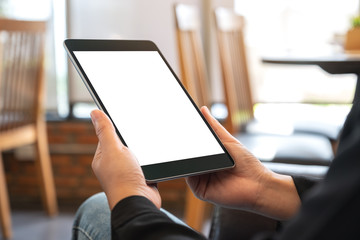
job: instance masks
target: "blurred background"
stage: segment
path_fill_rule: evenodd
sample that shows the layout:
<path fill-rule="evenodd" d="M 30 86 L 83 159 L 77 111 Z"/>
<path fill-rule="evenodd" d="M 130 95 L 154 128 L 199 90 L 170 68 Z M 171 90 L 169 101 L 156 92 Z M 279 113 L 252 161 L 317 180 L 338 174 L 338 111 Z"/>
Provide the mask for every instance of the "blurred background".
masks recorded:
<path fill-rule="evenodd" d="M 191 4 L 199 8 L 201 17 L 201 37 L 210 84 L 210 99 L 212 103 L 224 103 L 224 97 L 219 57 L 214 26 L 213 10 L 217 7 L 226 7 L 245 17 L 245 41 L 252 92 L 255 104 L 254 109 L 255 118 L 261 120 L 277 117 L 286 118 L 299 118 L 310 115 L 317 119 L 329 119 L 335 123 L 341 123 L 350 109 L 356 86 L 356 74 L 330 74 L 315 65 L 266 64 L 262 62 L 262 56 L 269 56 L 293 54 L 305 57 L 317 57 L 344 53 L 344 44 L 347 31 L 351 28 L 351 18 L 360 14 L 360 4 L 358 0 L 271 0 L 151 0 L 0 0 L 0 17 L 5 18 L 13 18 L 27 20 L 48 20 L 45 61 L 46 69 L 46 98 L 45 105 L 49 146 L 55 186 L 60 215 L 49 220 L 42 210 L 36 172 L 33 165 L 34 147 L 30 145 L 13 150 L 2 152 L 13 220 L 14 239 L 63 239 L 70 238 L 72 221 L 77 208 L 85 199 L 101 189 L 90 167 L 97 142 L 89 117 L 90 111 L 96 107 L 76 71 L 68 60 L 62 42 L 67 38 L 118 39 L 144 39 L 154 41 L 158 46 L 176 73 L 180 76 L 180 69 L 176 38 L 175 20 L 173 7 L 175 3 Z M 178 217 L 183 217 L 186 201 L 184 180 L 175 180 L 159 184 L 164 201 L 163 207 L 173 211 Z M 221 108 L 215 113 L 220 118 L 226 118 L 226 110 Z"/>

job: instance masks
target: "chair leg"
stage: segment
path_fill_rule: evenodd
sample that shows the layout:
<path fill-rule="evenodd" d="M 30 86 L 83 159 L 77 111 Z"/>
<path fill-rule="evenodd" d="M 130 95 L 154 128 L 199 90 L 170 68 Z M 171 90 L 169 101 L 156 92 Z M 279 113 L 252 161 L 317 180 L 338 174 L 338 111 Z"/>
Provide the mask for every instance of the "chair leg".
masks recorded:
<path fill-rule="evenodd" d="M 11 219 L 9 202 L 7 188 L 6 184 L 5 173 L 3 165 L 2 155 L 0 151 L 0 207 L 1 227 L 4 239 L 10 239 L 12 236 L 12 232 Z"/>
<path fill-rule="evenodd" d="M 203 226 L 205 216 L 205 212 L 206 206 L 207 203 L 195 197 L 190 189 L 191 188 L 187 188 L 186 199 L 185 211 L 185 215 L 184 219 L 187 224 L 194 229 L 198 231 L 201 231 Z"/>
<path fill-rule="evenodd" d="M 58 210 L 55 187 L 49 151 L 47 138 L 46 127 L 45 123 L 43 124 L 39 124 L 37 128 L 37 137 L 36 146 L 38 158 L 36 162 L 39 174 L 42 193 L 43 202 L 45 206 L 47 212 L 49 216 L 54 216 L 58 214 Z"/>

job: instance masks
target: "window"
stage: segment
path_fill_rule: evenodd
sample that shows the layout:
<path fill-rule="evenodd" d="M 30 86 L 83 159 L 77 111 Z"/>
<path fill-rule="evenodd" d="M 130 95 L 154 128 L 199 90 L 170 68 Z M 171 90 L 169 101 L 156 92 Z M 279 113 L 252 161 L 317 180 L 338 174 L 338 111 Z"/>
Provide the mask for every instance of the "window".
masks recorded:
<path fill-rule="evenodd" d="M 257 91 L 254 94 L 258 102 L 307 102 L 330 103 L 352 103 L 355 86 L 356 77 L 352 75 L 332 75 L 315 66 L 270 65 L 261 63 L 261 55 L 274 55 L 285 52 L 305 55 L 303 56 L 320 55 L 343 51 L 341 44 L 344 39 L 345 34 L 350 25 L 350 18 L 358 13 L 359 0 L 342 1 L 338 0 L 275 0 L 271 1 L 261 0 L 235 0 L 235 10 L 246 18 L 246 38 L 248 49 L 250 72 L 254 87 Z"/>
<path fill-rule="evenodd" d="M 255 116 L 258 120 L 273 121 L 284 120 L 305 119 L 310 117 L 315 120 L 332 122 L 337 125 L 342 123 L 350 108 L 354 94 L 356 81 L 356 75 L 332 75 L 315 66 L 275 65 L 261 63 L 261 55 L 274 55 L 284 53 L 307 56 L 320 56 L 344 51 L 342 46 L 347 29 L 349 29 L 351 17 L 360 13 L 360 2 L 356 0 L 341 1 L 337 0 L 275 0 L 271 1 L 261 0 L 235 0 L 235 12 L 244 16 L 246 20 L 246 42 L 248 50 L 249 70 L 253 86 L 255 99 L 258 103 L 255 109 Z M 311 104 L 293 104 L 295 103 L 313 103 Z M 283 104 L 270 104 L 275 102 Z"/>

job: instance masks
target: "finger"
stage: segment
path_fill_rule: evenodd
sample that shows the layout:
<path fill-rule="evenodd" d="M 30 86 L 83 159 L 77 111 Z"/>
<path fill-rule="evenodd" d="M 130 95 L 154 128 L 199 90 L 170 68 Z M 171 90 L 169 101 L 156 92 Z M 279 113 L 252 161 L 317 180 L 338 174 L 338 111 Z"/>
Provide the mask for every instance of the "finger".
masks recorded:
<path fill-rule="evenodd" d="M 115 131 L 115 129 L 112 123 L 106 114 L 99 110 L 93 110 L 90 115 L 95 129 L 96 134 L 103 149 L 107 148 L 108 146 L 112 146 L 114 143 L 123 146 L 122 142 L 120 140 Z"/>
<path fill-rule="evenodd" d="M 101 158 L 101 149 L 100 142 L 98 142 L 96 150 L 93 158 L 92 165 L 92 169 L 95 169 L 97 164 L 98 164 L 98 160 L 99 162 Z"/>
<path fill-rule="evenodd" d="M 201 178 L 197 175 L 193 176 L 190 176 L 185 178 L 185 180 L 188 186 L 190 186 L 191 189 L 196 186 L 197 186 L 200 179 Z"/>
<path fill-rule="evenodd" d="M 211 114 L 209 110 L 206 106 L 204 106 L 200 109 L 205 118 L 217 135 L 220 139 L 224 139 L 231 138 L 233 139 L 233 136 L 217 121 Z"/>

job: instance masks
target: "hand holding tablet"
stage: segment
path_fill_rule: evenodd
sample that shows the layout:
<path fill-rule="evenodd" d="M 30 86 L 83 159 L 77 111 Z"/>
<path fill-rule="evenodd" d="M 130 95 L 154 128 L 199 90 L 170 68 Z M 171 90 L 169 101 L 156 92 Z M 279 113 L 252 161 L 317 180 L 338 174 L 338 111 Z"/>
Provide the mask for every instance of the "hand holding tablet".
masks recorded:
<path fill-rule="evenodd" d="M 136 156 L 148 182 L 155 182 L 192 175 L 200 174 L 233 167 L 234 163 L 230 156 L 208 124 L 156 46 L 151 41 L 101 40 L 65 40 L 65 47 L 73 63 L 96 103 L 111 119 L 121 140 Z"/>

